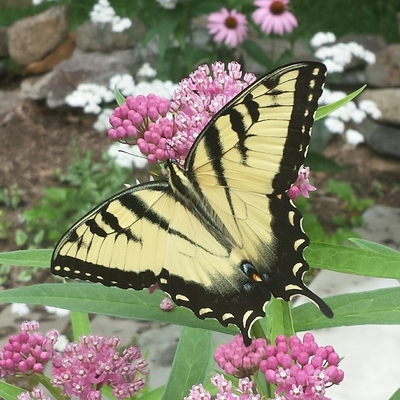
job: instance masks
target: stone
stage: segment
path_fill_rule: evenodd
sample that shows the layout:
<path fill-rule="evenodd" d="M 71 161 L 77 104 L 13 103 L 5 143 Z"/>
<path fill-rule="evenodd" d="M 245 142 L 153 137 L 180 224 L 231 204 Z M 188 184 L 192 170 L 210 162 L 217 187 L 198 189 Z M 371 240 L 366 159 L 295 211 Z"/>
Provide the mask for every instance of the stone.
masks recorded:
<path fill-rule="evenodd" d="M 132 49 L 136 47 L 144 37 L 148 30 L 139 18 L 132 18 L 132 26 L 122 32 L 114 32 L 110 23 L 98 24 L 88 21 L 76 29 L 76 33 L 77 47 L 81 50 L 88 52 L 96 51 L 105 52 L 109 52 L 120 49 Z"/>
<path fill-rule="evenodd" d="M 42 60 L 29 64 L 24 70 L 24 75 L 29 75 L 36 74 L 34 75 L 42 74 L 51 70 L 58 64 L 62 61 L 71 57 L 76 46 L 75 33 L 70 33 L 67 39 L 54 50 L 49 54 Z"/>
<path fill-rule="evenodd" d="M 107 86 L 111 77 L 117 74 L 123 74 L 128 73 L 138 66 L 139 61 L 135 58 L 133 50 L 121 50 L 106 54 L 97 52 L 85 53 L 77 48 L 70 59 L 64 61 L 57 65 L 51 73 L 52 75 L 48 85 L 47 105 L 51 108 L 58 107 L 64 105 L 66 96 L 75 90 L 80 83 L 94 83 Z"/>
<path fill-rule="evenodd" d="M 376 64 L 368 65 L 366 69 L 366 77 L 368 85 L 379 87 L 396 87 L 400 86 L 400 44 L 391 44 L 376 54 Z"/>
<path fill-rule="evenodd" d="M 3 58 L 8 57 L 9 53 L 8 48 L 8 29 L 5 27 L 0 27 L 0 58 Z"/>
<path fill-rule="evenodd" d="M 375 102 L 382 114 L 381 118 L 379 118 L 379 122 L 381 122 L 400 125 L 400 116 L 399 112 L 400 96 L 400 88 L 386 88 L 382 89 L 373 89 L 375 90 L 368 89 L 364 90 L 357 98 L 358 101 L 367 100 L 371 100 Z"/>
<path fill-rule="evenodd" d="M 0 90 L 0 117 L 2 117 L 16 108 L 20 105 L 21 101 L 20 95 L 20 91 L 19 89 L 17 90 Z"/>
<path fill-rule="evenodd" d="M 47 98 L 48 90 L 48 85 L 52 75 L 51 73 L 47 73 L 42 75 L 29 77 L 24 79 L 21 83 L 21 97 L 25 99 L 38 100 L 43 100 Z"/>
<path fill-rule="evenodd" d="M 382 50 L 387 46 L 387 43 L 383 36 L 379 35 L 367 34 L 348 34 L 340 37 L 337 42 L 346 43 L 354 42 L 359 44 L 367 50 L 372 52 L 376 54 L 377 53 Z"/>
<path fill-rule="evenodd" d="M 359 130 L 363 135 L 367 144 L 370 147 L 379 153 L 396 157 L 400 159 L 400 129 L 395 127 L 391 125 L 378 123 L 374 121 L 367 117 L 359 126 Z"/>
<path fill-rule="evenodd" d="M 25 66 L 33 62 L 41 60 L 49 53 L 66 40 L 69 34 L 69 24 L 68 11 L 65 6 L 57 6 L 37 15 L 19 20 L 12 25 L 8 30 L 8 43 L 10 56 L 18 65 Z"/>

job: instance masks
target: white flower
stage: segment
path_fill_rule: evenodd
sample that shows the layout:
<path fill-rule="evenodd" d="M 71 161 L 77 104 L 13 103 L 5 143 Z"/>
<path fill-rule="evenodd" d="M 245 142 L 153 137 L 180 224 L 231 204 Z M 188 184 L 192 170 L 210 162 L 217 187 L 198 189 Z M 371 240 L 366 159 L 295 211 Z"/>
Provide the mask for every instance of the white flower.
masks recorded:
<path fill-rule="evenodd" d="M 364 142 L 365 140 L 363 135 L 359 132 L 353 129 L 347 129 L 345 133 L 345 135 L 347 142 L 353 145 L 357 145 Z"/>
<path fill-rule="evenodd" d="M 177 0 L 157 0 L 157 1 L 160 5 L 162 7 L 166 9 L 174 9 L 176 6 Z"/>
<path fill-rule="evenodd" d="M 326 44 L 333 43 L 337 40 L 336 39 L 335 35 L 331 32 L 319 32 L 314 35 L 310 41 L 311 45 L 314 47 L 319 47 Z"/>
<path fill-rule="evenodd" d="M 110 4 L 108 0 L 99 0 L 94 6 L 90 14 L 90 19 L 93 23 L 97 24 L 101 24 L 110 23 L 113 32 L 121 32 L 131 27 L 132 23 L 129 18 L 121 18 L 120 16 L 116 15 L 115 11 Z"/>
<path fill-rule="evenodd" d="M 12 303 L 11 306 L 11 311 L 12 313 L 17 315 L 18 316 L 24 316 L 30 313 L 30 311 L 27 305 L 23 303 Z"/>
<path fill-rule="evenodd" d="M 171 99 L 174 91 L 178 88 L 178 85 L 173 83 L 170 81 L 163 81 L 156 79 L 151 82 L 147 82 L 143 81 L 136 85 L 131 95 L 135 97 L 141 94 L 146 95 L 152 93 L 158 96 L 166 98 Z"/>
<path fill-rule="evenodd" d="M 344 132 L 345 126 L 344 122 L 341 119 L 329 116 L 324 119 L 324 124 L 327 129 L 332 133 L 338 134 L 342 134 Z"/>
<path fill-rule="evenodd" d="M 107 108 L 102 110 L 102 112 L 98 114 L 97 119 L 93 125 L 94 130 L 100 133 L 101 133 L 111 128 L 111 126 L 109 122 L 109 119 L 113 112 L 113 109 Z"/>
<path fill-rule="evenodd" d="M 132 26 L 132 21 L 128 18 L 122 18 L 118 16 L 116 16 L 113 18 L 112 25 L 112 31 L 115 32 L 122 32 Z"/>
<path fill-rule="evenodd" d="M 85 113 L 91 113 L 96 114 L 100 113 L 101 109 L 100 104 L 104 102 L 110 102 L 114 100 L 114 96 L 113 91 L 104 86 L 99 85 L 90 83 L 83 83 L 78 85 L 77 89 L 66 97 L 65 102 L 72 107 L 82 107 Z"/>
<path fill-rule="evenodd" d="M 122 74 L 117 74 L 110 78 L 109 83 L 109 87 L 113 92 L 115 87 L 117 87 L 120 92 L 125 96 L 131 95 L 134 89 L 135 85 L 134 79 L 133 79 L 132 75 L 126 74 L 120 75 Z"/>
<path fill-rule="evenodd" d="M 156 76 L 157 73 L 156 70 L 151 67 L 149 63 L 146 62 L 140 67 L 137 73 L 138 76 L 143 77 L 147 77 L 151 78 Z"/>
<path fill-rule="evenodd" d="M 382 117 L 382 113 L 379 109 L 374 101 L 365 99 L 367 100 L 361 100 L 358 105 L 361 110 L 370 115 L 373 119 L 378 119 Z"/>
<path fill-rule="evenodd" d="M 142 154 L 137 146 L 131 146 L 126 144 L 118 143 L 114 143 L 108 148 L 107 152 L 114 160 L 117 165 L 124 168 L 130 168 L 134 167 L 140 169 L 144 168 L 147 164 L 147 158 Z"/>

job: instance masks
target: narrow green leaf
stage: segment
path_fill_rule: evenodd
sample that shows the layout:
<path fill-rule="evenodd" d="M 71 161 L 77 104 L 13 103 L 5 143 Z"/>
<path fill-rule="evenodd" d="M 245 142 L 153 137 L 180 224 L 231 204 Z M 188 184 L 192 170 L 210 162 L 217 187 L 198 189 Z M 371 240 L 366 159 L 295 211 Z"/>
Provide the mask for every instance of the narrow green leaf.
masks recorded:
<path fill-rule="evenodd" d="M 114 88 L 114 94 L 116 101 L 118 105 L 118 106 L 122 106 L 125 103 L 126 99 L 122 94 L 117 87 L 116 85 Z"/>
<path fill-rule="evenodd" d="M 305 255 L 309 263 L 314 267 L 344 273 L 374 277 L 389 278 L 400 280 L 400 253 L 395 253 L 391 254 L 379 252 L 372 250 L 340 245 L 335 245 L 324 243 L 313 242 L 311 246 L 305 250 Z"/>
<path fill-rule="evenodd" d="M 317 329 L 370 324 L 375 325 L 379 324 L 384 325 L 400 325 L 400 287 L 388 288 L 329 297 L 324 299 L 334 312 L 334 316 L 331 320 L 325 317 L 314 304 L 309 303 L 296 307 L 292 310 L 293 315 L 294 325 L 296 332 Z"/>
<path fill-rule="evenodd" d="M 182 332 L 174 359 L 169 379 L 161 400 L 171 400 L 182 399 L 187 395 L 194 384 L 204 383 L 209 369 L 212 352 L 212 339 L 211 332 L 202 329 L 185 327 Z"/>
<path fill-rule="evenodd" d="M 83 335 L 87 335 L 91 334 L 91 329 L 89 317 L 87 313 L 75 311 L 71 311 L 70 316 L 71 314 L 71 320 L 73 332 L 73 336 L 75 341 L 79 341 L 79 338 Z"/>
<path fill-rule="evenodd" d="M 366 85 L 363 85 L 362 87 L 353 92 L 342 99 L 335 102 L 331 104 L 323 106 L 320 106 L 317 111 L 314 119 L 316 121 L 320 119 L 325 117 L 341 107 L 352 100 L 357 96 L 365 89 Z"/>
<path fill-rule="evenodd" d="M 397 389 L 395 393 L 393 393 L 393 395 L 388 399 L 391 400 L 400 400 L 400 387 L 398 390 Z"/>
<path fill-rule="evenodd" d="M 2 381 L 0 381 L 0 398 L 2 398 L 5 400 L 13 400 L 17 399 L 18 395 L 20 395 L 24 390 L 20 388 Z"/>
<path fill-rule="evenodd" d="M 4 252 L 0 253 L 0 264 L 12 265 L 30 267 L 42 267 L 49 268 L 52 253 L 52 249 L 35 249 L 31 250 L 24 250 L 8 252 Z"/>
<path fill-rule="evenodd" d="M 268 304 L 268 313 L 270 320 L 270 331 L 269 338 L 273 343 L 278 335 L 283 334 L 288 337 L 295 333 L 293 325 L 293 321 L 291 311 L 291 306 L 288 302 L 275 298 L 271 298 L 271 300 Z"/>
<path fill-rule="evenodd" d="M 400 252 L 397 251 L 391 248 L 381 244 L 358 238 L 349 238 L 348 240 L 352 242 L 362 249 L 371 250 L 375 251 L 384 255 L 389 255 L 396 256 L 400 257 Z"/>
<path fill-rule="evenodd" d="M 92 283 L 77 283 L 40 284 L 8 290 L 0 291 L 0 303 L 21 303 L 46 305 L 83 312 L 106 315 L 124 318 L 165 322 L 181 325 L 202 328 L 234 335 L 238 333 L 237 327 L 231 326 L 226 328 L 213 319 L 200 320 L 189 310 L 182 307 L 176 307 L 168 312 L 162 311 L 159 306 L 164 296 L 160 290 L 150 295 L 147 290 L 141 291 L 126 290 L 104 286 Z"/>

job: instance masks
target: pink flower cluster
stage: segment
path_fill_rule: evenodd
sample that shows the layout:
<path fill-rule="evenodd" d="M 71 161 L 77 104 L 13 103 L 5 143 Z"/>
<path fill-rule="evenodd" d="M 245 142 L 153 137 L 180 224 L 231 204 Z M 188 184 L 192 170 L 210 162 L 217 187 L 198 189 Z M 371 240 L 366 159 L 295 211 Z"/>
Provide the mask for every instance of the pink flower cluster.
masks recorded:
<path fill-rule="evenodd" d="M 167 141 L 171 139 L 173 132 L 173 122 L 166 117 L 170 107 L 170 101 L 150 93 L 147 97 L 140 95 L 136 97 L 128 96 L 124 104 L 116 108 L 110 118 L 109 121 L 113 128 L 109 130 L 108 135 L 110 139 L 123 142 L 130 144 L 137 144 L 143 154 L 147 155 L 149 162 L 154 163 L 159 160 L 164 161 L 173 155 L 173 150 L 167 149 Z"/>
<path fill-rule="evenodd" d="M 120 344 L 120 339 L 116 337 L 109 338 L 92 335 L 81 337 L 79 342 L 73 342 L 66 346 L 63 355 L 58 355 L 54 357 L 52 370 L 53 378 L 51 382 L 54 386 L 63 388 L 63 394 L 71 396 L 78 396 L 80 400 L 87 399 L 96 400 L 101 398 L 100 387 L 107 385 L 113 388 L 112 393 L 118 400 L 128 398 L 137 393 L 147 384 L 143 375 L 147 375 L 147 365 L 137 347 L 133 346 L 124 350 L 122 358 L 116 349 Z"/>
<path fill-rule="evenodd" d="M 233 388 L 232 382 L 227 380 L 223 375 L 217 374 L 211 378 L 211 381 L 214 386 L 218 388 L 218 393 L 216 396 L 212 396 L 209 392 L 205 390 L 202 384 L 193 385 L 188 396 L 185 397 L 184 400 L 210 400 L 214 399 L 229 400 L 261 400 L 261 395 L 253 393 L 253 384 L 249 378 L 239 379 L 237 389 Z"/>
<path fill-rule="evenodd" d="M 288 339 L 283 335 L 277 336 L 276 343 L 266 360 L 260 362 L 260 370 L 265 373 L 266 381 L 277 386 L 275 393 L 276 395 L 283 396 L 288 400 L 298 400 L 302 399 L 313 400 L 329 400 L 325 395 L 326 389 L 334 384 L 338 384 L 344 379 L 344 372 L 337 367 L 339 363 L 340 359 L 332 346 L 320 347 L 315 341 L 312 333 L 306 333 L 301 341 L 297 336 L 293 335 Z"/>
<path fill-rule="evenodd" d="M 267 34 L 275 33 L 281 35 L 292 32 L 297 25 L 297 21 L 294 15 L 288 10 L 289 0 L 255 0 L 254 4 L 257 8 L 252 15 L 253 22 L 260 26 L 261 30 Z M 224 43 L 231 48 L 235 48 L 239 44 L 243 42 L 246 36 L 248 23 L 245 15 L 239 12 L 235 9 L 229 10 L 223 7 L 221 10 L 210 14 L 207 19 L 207 27 L 210 35 L 214 35 L 213 40 L 217 43 Z"/>
<path fill-rule="evenodd" d="M 26 321 L 21 324 L 21 330 L 19 334 L 10 336 L 8 342 L 3 347 L 0 352 L 0 374 L 2 378 L 7 374 L 13 375 L 16 374 L 25 374 L 29 375 L 35 373 L 40 373 L 44 370 L 44 365 L 52 359 L 54 352 L 53 347 L 58 338 L 57 331 L 50 331 L 45 337 L 41 332 L 37 332 L 39 328 L 39 323 L 34 321 Z"/>
<path fill-rule="evenodd" d="M 326 389 L 334 384 L 338 384 L 344 379 L 344 372 L 338 368 L 340 358 L 331 346 L 320 347 L 315 341 L 312 333 L 306 333 L 302 342 L 295 334 L 288 339 L 283 335 L 277 337 L 275 346 L 267 344 L 266 340 L 261 338 L 253 340 L 250 346 L 244 346 L 242 335 L 237 335 L 230 343 L 226 343 L 218 347 L 214 355 L 215 362 L 228 374 L 241 378 L 254 375 L 259 371 L 263 372 L 267 381 L 272 384 L 277 386 L 275 393 L 278 398 L 289 400 L 329 400 L 325 395 Z"/>
<path fill-rule="evenodd" d="M 210 120 L 225 104 L 256 79 L 253 74 L 245 74 L 243 78 L 240 64 L 236 62 L 229 63 L 227 71 L 223 62 L 214 62 L 212 66 L 212 75 L 208 65 L 202 65 L 187 78 L 181 81 L 178 88 L 174 93 L 172 102 L 154 95 L 132 97 L 128 97 L 126 101 L 121 107 L 117 107 L 110 118 L 110 122 L 113 128 L 109 130 L 109 137 L 114 140 L 137 144 L 150 163 L 163 162 L 169 159 L 175 159 L 182 165 L 194 141 Z M 168 111 L 174 114 L 173 121 L 166 117 Z"/>

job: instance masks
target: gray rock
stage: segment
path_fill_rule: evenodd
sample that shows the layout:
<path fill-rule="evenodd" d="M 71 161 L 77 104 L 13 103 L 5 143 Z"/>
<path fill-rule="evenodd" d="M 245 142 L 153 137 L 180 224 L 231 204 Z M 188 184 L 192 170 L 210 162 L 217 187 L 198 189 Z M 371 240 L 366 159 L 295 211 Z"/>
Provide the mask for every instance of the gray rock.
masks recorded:
<path fill-rule="evenodd" d="M 338 40 L 338 42 L 345 43 L 355 42 L 363 46 L 367 50 L 372 52 L 376 54 L 384 49 L 387 45 L 387 43 L 383 36 L 379 35 L 375 35 L 371 34 L 372 35 L 362 34 L 349 34 L 341 36 Z"/>
<path fill-rule="evenodd" d="M 372 65 L 368 65 L 366 69 L 367 84 L 378 87 L 395 87 L 400 86 L 400 44 L 391 44 L 376 54 L 376 63 Z"/>
<path fill-rule="evenodd" d="M 48 92 L 48 85 L 52 75 L 51 73 L 47 73 L 39 76 L 28 77 L 21 82 L 21 97 L 25 99 L 40 100 L 46 99 Z"/>
<path fill-rule="evenodd" d="M 0 90 L 0 117 L 2 117 L 8 113 L 15 109 L 20 105 L 21 101 L 20 94 L 20 90 Z"/>
<path fill-rule="evenodd" d="M 65 104 L 65 97 L 76 89 L 80 83 L 94 83 L 107 86 L 110 77 L 116 74 L 120 74 L 129 73 L 137 64 L 132 50 L 120 50 L 107 54 L 96 52 L 86 53 L 76 49 L 72 57 L 62 62 L 55 67 L 51 74 L 52 74 L 48 84 L 47 104 L 51 109 Z"/>
<path fill-rule="evenodd" d="M 60 7 L 53 7 L 46 11 L 35 16 L 22 19 L 13 24 L 8 30 L 8 43 L 10 56 L 19 65 L 25 66 L 35 61 L 39 61 L 63 42 L 67 39 L 69 32 L 69 24 L 68 11 L 66 6 Z"/>
<path fill-rule="evenodd" d="M 400 96 L 400 88 L 386 88 L 384 89 L 373 89 L 375 90 L 368 89 L 364 90 L 358 97 L 358 101 L 365 100 L 370 100 L 374 101 L 381 112 L 383 116 L 378 120 L 381 122 L 400 125 L 400 116 L 399 112 Z"/>
<path fill-rule="evenodd" d="M 0 27 L 0 58 L 7 57 L 8 57 L 9 53 L 8 48 L 8 29 L 5 27 Z"/>
<path fill-rule="evenodd" d="M 366 118 L 359 126 L 359 130 L 363 135 L 367 144 L 373 149 L 379 153 L 394 156 L 400 159 L 400 129 L 388 124 L 383 124 L 377 123 L 368 118 Z"/>
<path fill-rule="evenodd" d="M 82 50 L 89 52 L 93 51 L 110 52 L 119 49 L 135 48 L 144 37 L 147 31 L 146 26 L 137 18 L 132 18 L 132 26 L 122 32 L 113 32 L 110 23 L 100 24 L 96 24 L 91 21 L 88 21 L 76 29 L 76 35 L 77 47 Z"/>

